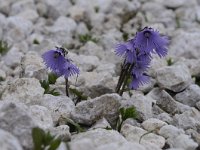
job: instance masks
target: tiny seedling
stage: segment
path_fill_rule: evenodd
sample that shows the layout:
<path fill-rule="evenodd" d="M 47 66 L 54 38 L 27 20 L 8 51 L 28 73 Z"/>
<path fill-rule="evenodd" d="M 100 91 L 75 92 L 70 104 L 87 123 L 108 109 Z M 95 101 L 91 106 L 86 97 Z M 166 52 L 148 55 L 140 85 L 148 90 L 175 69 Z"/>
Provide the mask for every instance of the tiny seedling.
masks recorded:
<path fill-rule="evenodd" d="M 8 51 L 10 48 L 8 45 L 8 43 L 6 41 L 0 40 L 0 54 L 5 55 Z"/>
<path fill-rule="evenodd" d="M 47 133 L 43 130 L 37 127 L 35 128 L 33 128 L 32 131 L 32 137 L 34 146 L 34 150 L 56 150 L 59 146 L 61 142 L 61 140 L 56 138 L 53 136 L 48 132 Z"/>
<path fill-rule="evenodd" d="M 95 43 L 99 42 L 98 41 L 95 37 L 94 39 L 90 34 L 85 34 L 83 35 L 79 35 L 79 40 L 81 43 L 85 43 L 89 41 L 91 41 Z"/>

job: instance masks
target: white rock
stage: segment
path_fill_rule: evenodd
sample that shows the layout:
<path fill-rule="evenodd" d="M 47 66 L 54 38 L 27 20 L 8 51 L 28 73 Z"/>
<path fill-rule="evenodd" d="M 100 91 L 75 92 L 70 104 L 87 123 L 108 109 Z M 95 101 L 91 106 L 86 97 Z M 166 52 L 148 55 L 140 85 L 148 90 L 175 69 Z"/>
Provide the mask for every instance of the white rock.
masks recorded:
<path fill-rule="evenodd" d="M 86 16 L 86 8 L 77 6 L 78 5 L 73 5 L 75 6 L 70 7 L 68 11 L 69 11 L 69 14 L 72 19 L 76 21 L 80 21 L 83 20 Z"/>
<path fill-rule="evenodd" d="M 164 1 L 166 0 L 161 0 L 160 3 L 169 8 L 173 8 L 174 9 L 182 6 L 186 4 L 185 3 L 188 1 L 184 0 L 178 0 L 174 1 L 172 0 Z"/>
<path fill-rule="evenodd" d="M 115 74 L 116 66 L 112 63 L 105 62 L 104 64 L 103 62 L 101 63 L 100 64 L 96 69 L 96 72 L 100 73 L 105 72 L 107 72 L 114 76 Z"/>
<path fill-rule="evenodd" d="M 168 124 L 160 120 L 153 118 L 149 118 L 151 119 L 146 120 L 142 123 L 142 127 L 146 130 L 149 131 L 153 131 L 153 130 L 157 131 L 158 130 L 164 126 Z"/>
<path fill-rule="evenodd" d="M 82 35 L 90 33 L 89 32 L 88 28 L 87 27 L 84 23 L 83 24 L 82 22 L 77 25 L 76 34 L 78 35 Z"/>
<path fill-rule="evenodd" d="M 99 120 L 89 129 L 92 130 L 98 128 L 111 128 L 110 124 L 108 122 L 105 118 L 103 118 Z"/>
<path fill-rule="evenodd" d="M 73 150 L 78 150 L 78 148 L 86 150 L 89 148 L 96 150 L 96 148 L 100 147 L 106 144 L 116 143 L 117 144 L 122 144 L 127 142 L 125 138 L 116 131 L 114 130 L 108 130 L 102 129 L 98 128 L 100 129 L 91 130 L 86 132 L 80 133 L 72 137 L 72 141 L 70 143 L 70 148 Z"/>
<path fill-rule="evenodd" d="M 69 141 L 71 138 L 71 134 L 69 130 L 69 126 L 65 125 L 61 125 L 59 126 L 50 128 L 49 130 L 51 134 L 52 135 L 56 137 L 57 138 L 61 139 L 63 141 Z"/>
<path fill-rule="evenodd" d="M 195 106 L 195 105 L 199 100 L 200 102 L 200 87 L 198 85 L 194 84 L 191 85 L 182 92 L 179 93 L 175 95 L 175 100 L 176 100 L 184 104 L 191 106 Z"/>
<path fill-rule="evenodd" d="M 6 73 L 2 70 L 0 70 L 0 80 L 5 80 L 6 78 Z"/>
<path fill-rule="evenodd" d="M 176 137 L 167 139 L 167 143 L 171 146 L 169 147 L 180 148 L 181 148 L 185 150 L 196 150 L 196 149 L 198 146 L 198 144 L 192 140 L 189 136 L 184 134 L 181 134 L 177 136 Z"/>
<path fill-rule="evenodd" d="M 161 87 L 166 88 L 175 92 L 177 92 L 181 91 L 190 85 L 191 81 L 191 75 L 187 66 L 183 65 L 174 65 L 172 66 L 168 66 L 161 68 L 157 70 L 157 74 L 156 78 L 158 83 Z"/>
<path fill-rule="evenodd" d="M 32 149 L 33 145 L 32 141 L 31 130 L 34 127 L 36 127 L 36 125 L 30 114 L 28 107 L 21 103 L 7 102 L 1 102 L 0 105 L 0 128 L 7 131 L 11 133 L 15 136 L 17 137 L 24 149 Z"/>
<path fill-rule="evenodd" d="M 99 72 L 101 73 L 93 72 L 81 72 L 81 73 L 78 78 L 77 84 L 76 84 L 79 88 L 79 90 L 83 92 L 86 96 L 88 96 L 92 98 L 103 95 L 104 94 L 109 93 L 113 93 L 117 82 L 110 73 L 106 72 Z M 77 81 L 73 80 L 72 83 L 74 83 Z"/>
<path fill-rule="evenodd" d="M 69 8 L 71 7 L 71 4 L 69 0 L 64 0 L 66 1 L 60 0 L 40 0 L 40 2 L 44 2 L 43 3 L 48 6 L 47 7 L 48 13 L 47 14 L 50 18 L 54 18 L 55 19 L 59 17 L 60 16 L 66 16 Z"/>
<path fill-rule="evenodd" d="M 2 95 L 2 100 L 6 100 L 18 102 L 21 102 L 29 105 L 38 104 L 41 102 L 41 97 L 43 96 L 44 90 L 41 86 L 38 80 L 33 78 L 20 78 L 20 79 L 13 80 L 11 84 L 6 86 L 4 93 Z"/>
<path fill-rule="evenodd" d="M 70 114 L 70 113 L 75 107 L 75 106 L 72 100 L 69 98 L 65 96 L 55 96 L 47 94 L 45 94 L 43 99 L 41 105 L 46 107 L 47 108 L 48 108 L 51 113 L 54 124 L 56 124 L 57 123 L 59 118 L 62 117 L 64 117 L 69 118 Z"/>
<path fill-rule="evenodd" d="M 121 98 L 119 95 L 115 94 L 106 94 L 96 98 L 90 100 L 84 101 L 81 102 L 76 105 L 75 110 L 71 112 L 71 116 L 72 118 L 75 122 L 84 124 L 89 125 L 93 124 L 95 121 L 100 120 L 98 119 L 104 117 L 109 121 L 107 122 L 112 123 L 117 119 L 118 115 L 118 111 L 120 107 L 120 102 Z"/>
<path fill-rule="evenodd" d="M 200 124 L 200 113 L 197 109 L 193 108 L 190 110 L 186 111 L 181 114 L 177 114 L 173 117 L 174 121 L 173 124 L 178 127 L 181 128 L 186 129 L 184 130 L 189 129 L 194 129 L 196 130 Z"/>
<path fill-rule="evenodd" d="M 198 59 L 200 56 L 199 49 L 200 45 L 197 41 L 200 37 L 200 30 L 190 31 L 186 31 L 180 30 L 174 33 L 174 35 L 176 35 L 172 40 L 172 44 L 171 42 L 170 47 L 169 55 L 179 57 L 183 56 L 181 57 L 190 58 L 188 59 L 194 58 Z M 190 41 L 190 44 L 188 45 L 187 41 Z M 193 39 L 191 42 L 190 39 Z M 192 10 L 193 12 L 193 9 Z"/>
<path fill-rule="evenodd" d="M 172 125 L 166 125 L 162 127 L 159 131 L 159 135 L 160 135 L 166 138 L 172 138 L 185 133 L 183 129 L 180 129 Z"/>
<path fill-rule="evenodd" d="M 37 123 L 38 127 L 42 128 L 43 129 L 49 129 L 47 128 L 53 127 L 53 122 L 50 111 L 45 107 L 37 105 L 33 105 L 29 107 L 31 115 L 34 121 Z"/>
<path fill-rule="evenodd" d="M 14 67 L 14 68 L 18 66 L 20 64 L 21 60 L 21 58 L 25 55 L 21 52 L 20 51 L 17 47 L 13 47 L 8 51 L 3 59 L 6 65 L 10 67 Z"/>
<path fill-rule="evenodd" d="M 45 65 L 44 65 L 42 57 L 37 54 L 36 52 L 32 51 L 28 52 L 22 59 L 22 63 L 21 61 L 22 65 L 22 76 L 31 78 L 32 77 L 37 78 L 39 80 L 43 80 L 47 79 L 47 73 L 48 75 L 47 70 Z"/>
<path fill-rule="evenodd" d="M 25 36 L 27 36 L 31 33 L 33 29 L 33 25 L 31 21 L 25 19 L 19 16 L 11 16 L 7 18 L 8 22 L 8 25 L 7 30 L 10 31 L 8 30 L 13 29 L 15 28 L 19 30 L 20 32 L 21 30 L 23 34 L 24 33 Z"/>
<path fill-rule="evenodd" d="M 157 114 L 156 118 L 165 122 L 169 124 L 171 124 L 173 120 L 171 116 L 167 113 L 162 113 L 158 115 Z"/>
<path fill-rule="evenodd" d="M 34 1 L 35 0 L 19 0 L 21 1 L 17 1 L 11 5 L 10 15 L 12 15 L 10 16 L 16 15 L 22 12 L 27 10 L 34 9 L 35 8 Z"/>
<path fill-rule="evenodd" d="M 35 22 L 38 18 L 39 16 L 36 10 L 33 10 L 29 9 L 31 10 L 26 10 L 18 14 L 18 16 L 19 16 L 27 20 L 29 20 L 33 22 Z"/>
<path fill-rule="evenodd" d="M 0 12 L 5 13 L 3 14 L 9 15 L 10 9 L 10 5 L 14 2 L 16 2 L 14 0 L 10 0 L 4 1 L 5 0 L 0 0 L 0 5 L 1 3 L 0 8 Z"/>
<path fill-rule="evenodd" d="M 124 135 L 127 140 L 131 142 L 139 142 L 139 140 L 142 145 L 151 145 L 151 144 L 161 148 L 165 145 L 165 139 L 161 136 L 157 135 L 153 133 L 151 133 L 147 134 L 145 133 L 147 133 L 147 131 L 146 131 L 141 128 L 133 126 L 126 124 L 124 126 L 123 124 L 121 131 L 122 135 Z M 144 134 L 145 134 L 146 134 L 145 136 Z M 141 137 L 142 136 L 144 137 Z"/>
<path fill-rule="evenodd" d="M 22 150 L 22 148 L 20 144 L 19 143 L 18 139 L 8 132 L 1 129 L 0 130 L 0 140 L 1 150 Z"/>
<path fill-rule="evenodd" d="M 152 118 L 153 114 L 152 113 L 152 101 L 148 99 L 148 98 L 141 94 L 134 94 L 131 98 L 130 100 L 125 101 L 121 102 L 123 103 L 124 107 L 128 107 L 133 106 L 135 107 L 138 113 L 142 120 L 145 120 L 149 118 Z"/>

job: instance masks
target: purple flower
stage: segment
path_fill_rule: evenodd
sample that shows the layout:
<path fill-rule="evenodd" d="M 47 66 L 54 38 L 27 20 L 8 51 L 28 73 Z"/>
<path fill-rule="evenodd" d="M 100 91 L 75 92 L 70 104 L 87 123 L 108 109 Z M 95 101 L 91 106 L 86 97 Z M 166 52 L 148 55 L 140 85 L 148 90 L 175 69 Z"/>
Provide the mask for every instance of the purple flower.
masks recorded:
<path fill-rule="evenodd" d="M 131 90 L 132 89 L 136 89 L 140 87 L 139 86 L 146 84 L 149 82 L 149 77 L 147 75 L 141 74 L 141 75 L 136 77 L 135 74 L 132 74 L 132 81 L 129 86 Z"/>
<path fill-rule="evenodd" d="M 115 52 L 117 56 L 120 56 L 125 57 L 126 61 L 126 62 L 131 63 L 135 62 L 133 61 L 136 60 L 136 51 L 134 45 L 134 39 L 131 40 L 127 41 L 129 42 L 117 44 L 116 49 L 115 47 Z"/>
<path fill-rule="evenodd" d="M 150 62 L 146 61 L 142 61 L 140 60 L 136 62 L 133 67 L 131 72 L 133 73 L 131 74 L 135 74 L 136 77 L 138 77 L 142 75 L 146 70 L 147 72 L 148 67 L 149 69 Z"/>
<path fill-rule="evenodd" d="M 156 53 L 161 57 L 163 57 L 167 55 L 167 46 L 169 43 L 169 41 L 167 37 L 163 36 L 160 35 L 159 32 L 151 28 L 145 27 L 144 29 L 136 34 L 135 43 L 135 47 L 139 49 L 141 52 L 142 53 Z"/>
<path fill-rule="evenodd" d="M 78 74 L 79 74 L 80 71 L 79 70 L 75 65 L 70 62 L 72 61 L 67 58 L 65 58 L 65 53 L 63 48 L 58 48 L 55 50 L 50 50 L 44 53 L 42 56 L 44 62 L 47 67 L 48 68 L 58 75 L 59 76 L 65 76 L 65 78 L 67 78 L 73 75 Z"/>

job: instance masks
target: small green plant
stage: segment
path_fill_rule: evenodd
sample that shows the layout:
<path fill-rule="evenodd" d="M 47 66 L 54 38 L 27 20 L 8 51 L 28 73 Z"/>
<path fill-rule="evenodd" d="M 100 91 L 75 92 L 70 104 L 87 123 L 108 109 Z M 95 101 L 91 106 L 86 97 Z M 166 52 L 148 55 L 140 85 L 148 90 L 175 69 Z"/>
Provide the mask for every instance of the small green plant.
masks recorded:
<path fill-rule="evenodd" d="M 174 62 L 172 58 L 168 58 L 167 61 L 167 65 L 170 66 L 174 64 Z"/>
<path fill-rule="evenodd" d="M 126 119 L 130 118 L 137 119 L 138 118 L 138 114 L 134 106 L 126 108 L 120 108 L 119 113 L 120 113 L 117 123 L 116 128 L 119 132 L 120 131 L 123 123 Z"/>
<path fill-rule="evenodd" d="M 99 7 L 97 6 L 95 7 L 94 8 L 95 12 L 98 13 L 99 11 Z"/>
<path fill-rule="evenodd" d="M 39 128 L 33 128 L 32 131 L 32 137 L 34 145 L 34 150 L 56 150 L 59 146 L 61 142 L 61 140 L 56 138 L 53 136 L 48 132 L 47 133 L 43 130 Z"/>
<path fill-rule="evenodd" d="M 90 34 L 85 34 L 83 35 L 79 35 L 79 40 L 81 43 L 85 43 L 89 41 L 91 41 L 95 43 L 99 42 L 98 41 L 95 37 L 94 39 Z"/>
<path fill-rule="evenodd" d="M 122 36 L 124 41 L 127 41 L 129 36 L 128 33 L 124 32 Z"/>
<path fill-rule="evenodd" d="M 36 39 L 34 39 L 33 42 L 33 44 L 37 44 L 37 45 L 41 43 Z"/>
<path fill-rule="evenodd" d="M 61 94 L 54 89 L 50 89 L 50 84 L 55 84 L 57 78 L 58 78 L 55 74 L 51 73 L 48 75 L 48 80 L 47 81 L 45 80 L 40 81 L 41 86 L 43 87 L 45 91 L 44 90 L 44 94 L 50 94 L 55 96 L 59 96 Z"/>
<path fill-rule="evenodd" d="M 83 100 L 87 100 L 88 98 L 88 96 L 84 95 L 84 93 L 80 91 L 76 90 L 78 89 L 73 88 L 69 88 L 69 90 L 73 95 L 74 93 L 75 98 L 74 99 L 76 104 L 81 101 Z"/>
<path fill-rule="evenodd" d="M 8 51 L 10 48 L 8 45 L 8 43 L 6 41 L 0 40 L 0 54 L 5 55 Z"/>

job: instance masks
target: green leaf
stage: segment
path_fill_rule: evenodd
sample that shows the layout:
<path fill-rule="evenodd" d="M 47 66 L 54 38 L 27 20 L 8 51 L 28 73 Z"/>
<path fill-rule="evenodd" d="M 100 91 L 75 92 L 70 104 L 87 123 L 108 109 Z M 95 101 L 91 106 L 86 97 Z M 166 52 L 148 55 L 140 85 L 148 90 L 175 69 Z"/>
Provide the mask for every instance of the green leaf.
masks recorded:
<path fill-rule="evenodd" d="M 58 77 L 56 74 L 52 73 L 51 73 L 49 74 L 48 75 L 48 80 L 49 84 L 55 84 L 56 81 Z"/>
<path fill-rule="evenodd" d="M 37 45 L 41 43 L 36 39 L 34 39 L 33 42 L 33 44 L 37 44 Z"/>
<path fill-rule="evenodd" d="M 76 95 L 78 100 L 87 100 L 88 98 L 88 96 L 84 95 L 83 92 L 81 92 L 74 88 L 69 88 L 69 91 L 75 95 Z"/>
<path fill-rule="evenodd" d="M 124 121 L 129 118 L 131 118 L 136 119 L 138 116 L 138 114 L 135 108 L 135 106 L 134 108 L 133 106 L 128 108 L 124 109 L 126 108 L 122 108 L 121 107 L 120 112 L 122 119 L 122 121 Z"/>
<path fill-rule="evenodd" d="M 168 58 L 167 61 L 168 66 L 170 66 L 174 64 L 174 62 L 172 58 Z"/>
<path fill-rule="evenodd" d="M 54 139 L 51 143 L 49 149 L 47 150 L 56 150 L 59 146 L 61 142 L 61 140 L 59 139 Z"/>
<path fill-rule="evenodd" d="M 39 128 L 33 128 L 32 131 L 32 137 L 34 145 L 34 150 L 42 150 L 43 140 L 45 136 L 45 132 L 41 129 Z"/>
<path fill-rule="evenodd" d="M 70 129 L 74 127 L 76 128 L 74 129 L 76 129 L 79 134 L 79 132 L 83 132 L 86 131 L 82 128 L 81 127 L 79 124 L 68 118 L 65 118 L 66 121 L 69 126 L 71 126 Z"/>
<path fill-rule="evenodd" d="M 7 53 L 10 48 L 8 45 L 8 43 L 6 41 L 0 40 L 0 52 L 3 56 L 4 55 Z"/>
<path fill-rule="evenodd" d="M 85 34 L 83 35 L 79 35 L 79 41 L 83 43 L 86 43 L 88 41 L 94 41 L 92 42 L 96 43 L 99 41 L 95 38 L 94 38 L 89 34 Z"/>
<path fill-rule="evenodd" d="M 44 137 L 43 144 L 46 146 L 51 145 L 49 144 L 53 141 L 54 137 L 49 133 L 51 132 L 47 132 Z"/>
<path fill-rule="evenodd" d="M 50 94 L 55 96 L 59 96 L 61 94 L 57 91 L 54 91 L 57 89 L 53 89 L 47 92 L 49 93 L 46 94 Z"/>

